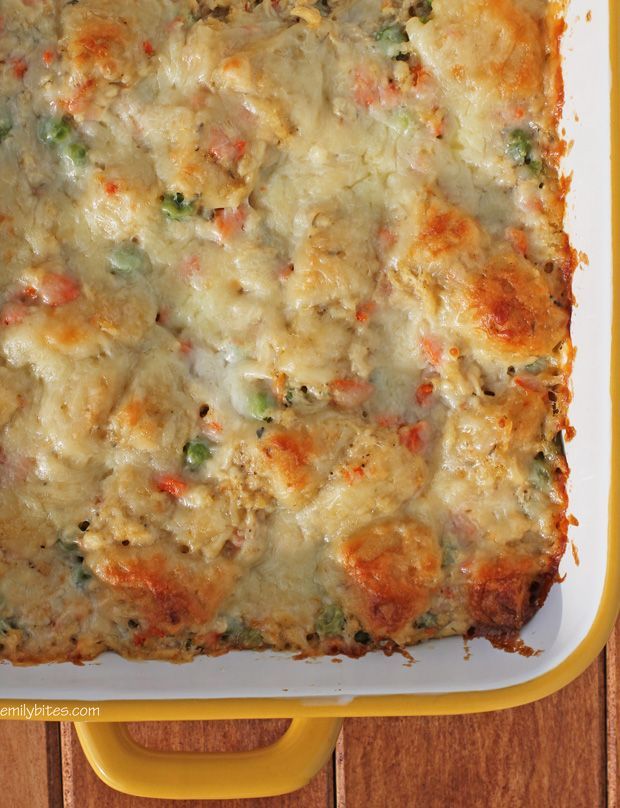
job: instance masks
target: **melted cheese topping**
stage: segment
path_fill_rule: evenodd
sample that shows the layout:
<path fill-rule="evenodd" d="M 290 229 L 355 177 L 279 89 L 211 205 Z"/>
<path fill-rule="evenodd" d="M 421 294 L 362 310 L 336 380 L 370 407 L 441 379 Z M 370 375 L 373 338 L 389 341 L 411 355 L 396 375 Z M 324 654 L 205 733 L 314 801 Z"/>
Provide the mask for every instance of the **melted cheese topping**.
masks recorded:
<path fill-rule="evenodd" d="M 565 464 L 560 433 L 566 425 L 571 253 L 562 229 L 563 201 L 557 172 L 556 65 L 550 4 L 543 0 L 293 1 L 189 0 L 83 0 L 72 2 L 4 0 L 0 25 L 0 654 L 19 663 L 91 658 L 107 648 L 128 656 L 186 659 L 231 648 L 268 646 L 311 653 L 352 653 L 455 634 L 511 635 L 542 605 L 566 542 Z"/>

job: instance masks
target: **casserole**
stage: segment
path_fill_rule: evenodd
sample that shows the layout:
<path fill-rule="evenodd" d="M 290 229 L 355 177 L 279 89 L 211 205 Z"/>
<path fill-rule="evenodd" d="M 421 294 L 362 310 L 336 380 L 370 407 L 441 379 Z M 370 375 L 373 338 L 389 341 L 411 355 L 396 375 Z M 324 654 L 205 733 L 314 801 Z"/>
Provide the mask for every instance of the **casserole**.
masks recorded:
<path fill-rule="evenodd" d="M 101 705 L 100 721 L 189 718 L 296 716 L 296 720 L 282 742 L 268 750 L 235 756 L 156 755 L 138 751 L 114 723 L 77 727 L 88 757 L 109 784 L 135 794 L 165 797 L 222 797 L 276 794 L 302 785 L 325 760 L 338 732 L 337 722 L 323 719 L 348 715 L 406 715 L 499 709 L 539 698 L 566 684 L 586 667 L 602 647 L 613 624 L 618 606 L 618 501 L 614 498 L 619 474 L 612 462 L 618 446 L 618 266 L 612 262 L 612 221 L 618 232 L 618 165 L 613 162 L 614 214 L 611 218 L 610 143 L 614 131 L 614 160 L 618 155 L 617 8 L 597 8 L 588 22 L 586 2 L 573 2 L 568 16 L 569 32 L 564 41 L 567 100 L 565 111 L 566 138 L 576 142 L 567 159 L 567 171 L 574 171 L 568 210 L 568 229 L 575 247 L 588 255 L 590 268 L 578 270 L 575 279 L 576 308 L 572 335 L 577 348 L 573 382 L 575 394 L 570 416 L 578 434 L 567 450 L 573 472 L 570 486 L 571 508 L 580 523 L 570 534 L 578 549 L 579 567 L 568 554 L 561 565 L 567 580 L 553 590 L 546 605 L 523 632 L 524 642 L 544 652 L 531 658 L 505 654 L 480 640 L 471 642 L 471 658 L 465 661 L 462 640 L 445 640 L 416 649 L 414 666 L 397 657 L 368 657 L 335 665 L 328 660 L 298 662 L 268 653 L 245 652 L 223 658 L 201 659 L 183 669 L 159 662 L 131 663 L 112 657 L 78 668 L 65 664 L 26 670 L 4 666 L 0 669 L 5 707 L 23 701 L 42 700 L 71 708 L 76 701 Z M 614 97 L 610 108 L 609 41 L 614 59 Z M 600 381 L 610 375 L 612 396 Z M 612 330 L 612 288 L 616 328 Z M 147 768 L 157 760 L 157 772 Z"/>
<path fill-rule="evenodd" d="M 0 221 L 5 241 L 0 274 L 1 449 L 0 544 L 0 656 L 18 664 L 90 660 L 109 649 L 129 658 L 181 661 L 229 650 L 287 650 L 310 656 L 401 648 L 442 636 L 487 636 L 506 647 L 545 600 L 567 543 L 565 448 L 572 349 L 568 334 L 574 257 L 563 229 L 564 187 L 557 170 L 562 144 L 556 128 L 562 96 L 557 9 L 545 0 L 423 0 L 387 5 L 338 0 L 304 15 L 298 5 L 208 0 L 139 0 L 128 9 L 112 0 L 65 3 L 51 32 L 48 0 L 34 7 L 10 0 L 0 41 L 5 119 L 0 161 L 2 207 Z M 491 64 L 479 55 L 497 45 Z"/>

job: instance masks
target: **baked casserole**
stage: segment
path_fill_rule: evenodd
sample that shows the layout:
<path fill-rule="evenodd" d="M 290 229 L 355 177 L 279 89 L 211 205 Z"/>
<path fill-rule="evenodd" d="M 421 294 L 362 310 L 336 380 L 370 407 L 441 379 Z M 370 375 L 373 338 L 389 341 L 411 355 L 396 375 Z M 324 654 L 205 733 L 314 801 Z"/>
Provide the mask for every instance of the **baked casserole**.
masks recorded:
<path fill-rule="evenodd" d="M 16 663 L 90 659 L 109 649 L 128 657 L 184 660 L 234 649 L 266 647 L 309 655 L 394 650 L 439 636 L 484 636 L 506 646 L 544 602 L 567 542 L 567 497 L 562 431 L 567 430 L 572 254 L 563 226 L 565 184 L 557 171 L 563 145 L 557 129 L 563 93 L 558 51 L 561 23 L 558 4 L 544 0 L 299 0 L 4 0 L 0 10 L 0 656 Z"/>

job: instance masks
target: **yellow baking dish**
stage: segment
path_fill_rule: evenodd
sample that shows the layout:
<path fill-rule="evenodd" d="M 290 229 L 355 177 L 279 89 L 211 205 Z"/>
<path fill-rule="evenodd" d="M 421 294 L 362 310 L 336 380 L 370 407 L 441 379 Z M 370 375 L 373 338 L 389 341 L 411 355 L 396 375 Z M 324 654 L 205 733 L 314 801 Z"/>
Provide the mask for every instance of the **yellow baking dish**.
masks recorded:
<path fill-rule="evenodd" d="M 284 657 L 241 652 L 180 667 L 162 663 L 131 663 L 110 657 L 81 667 L 61 665 L 22 669 L 2 665 L 0 671 L 4 698 L 0 703 L 0 717 L 74 721 L 85 753 L 97 774 L 111 787 L 135 795 L 165 798 L 227 798 L 275 795 L 302 787 L 324 764 L 332 752 L 344 716 L 451 714 L 504 709 L 545 697 L 575 679 L 600 653 L 613 627 L 620 602 L 620 466 L 615 460 L 620 454 L 620 164 L 619 8 L 616 0 L 590 11 L 587 0 L 572 0 L 569 11 L 569 32 L 565 39 L 566 115 L 567 138 L 576 140 L 566 168 L 574 173 L 568 226 L 575 248 L 588 252 L 590 268 L 578 270 L 575 283 L 577 300 L 574 334 L 578 352 L 574 376 L 575 398 L 572 415 L 578 434 L 568 453 L 573 469 L 572 503 L 581 524 L 572 534 L 582 560 L 576 567 L 568 554 L 562 566 L 568 577 L 525 631 L 526 640 L 545 652 L 529 661 L 491 648 L 481 639 L 472 644 L 472 659 L 465 663 L 459 639 L 416 649 L 417 664 L 406 668 L 401 658 L 374 655 L 333 666 L 329 660 L 296 662 Z M 123 722 L 134 721 L 293 717 L 290 727 L 277 743 L 264 749 L 234 754 L 168 753 L 145 750 L 130 739 Z M 607 372 L 610 379 L 610 396 L 599 394 Z M 594 233 L 592 216 L 598 217 Z"/>

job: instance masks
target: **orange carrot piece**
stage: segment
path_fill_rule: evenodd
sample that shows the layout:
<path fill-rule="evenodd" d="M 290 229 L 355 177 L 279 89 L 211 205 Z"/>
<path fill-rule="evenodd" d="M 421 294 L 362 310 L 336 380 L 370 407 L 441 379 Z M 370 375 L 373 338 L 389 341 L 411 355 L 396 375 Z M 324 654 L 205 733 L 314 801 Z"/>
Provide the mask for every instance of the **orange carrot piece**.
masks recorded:
<path fill-rule="evenodd" d="M 361 323 L 367 322 L 376 309 L 376 304 L 372 301 L 367 301 L 369 302 L 362 303 L 357 307 L 356 314 L 356 320 Z"/>
<path fill-rule="evenodd" d="M 155 483 L 158 490 L 168 494 L 175 498 L 181 497 L 186 491 L 188 487 L 187 483 L 180 478 L 172 475 L 161 475 L 156 479 Z"/>
<path fill-rule="evenodd" d="M 425 449 L 428 444 L 430 433 L 429 424 L 425 421 L 420 421 L 415 424 L 404 426 L 399 430 L 399 439 L 401 444 L 406 448 L 413 453 L 420 453 Z"/>
<path fill-rule="evenodd" d="M 436 367 L 441 363 L 443 351 L 442 352 L 442 347 L 438 341 L 430 337 L 423 337 L 420 341 L 420 345 L 426 361 L 431 365 Z"/>
<path fill-rule="evenodd" d="M 345 409 L 352 408 L 362 404 L 370 398 L 374 392 L 374 388 L 372 384 L 366 380 L 360 379 L 344 378 L 346 379 L 336 379 L 331 382 L 329 386 L 330 392 L 333 400 L 336 405 Z"/>
<path fill-rule="evenodd" d="M 247 214 L 243 208 L 226 208 L 216 209 L 214 213 L 214 220 L 217 228 L 223 239 L 229 239 L 241 231 L 245 222 Z"/>
<path fill-rule="evenodd" d="M 52 272 L 45 274 L 37 291 L 39 299 L 46 305 L 54 307 L 64 305 L 76 299 L 80 294 L 80 287 L 76 280 L 68 276 Z"/>
<path fill-rule="evenodd" d="M 416 400 L 418 404 L 423 405 L 427 403 L 429 399 L 432 395 L 434 391 L 434 387 L 432 383 L 428 382 L 419 385 L 416 391 Z"/>

